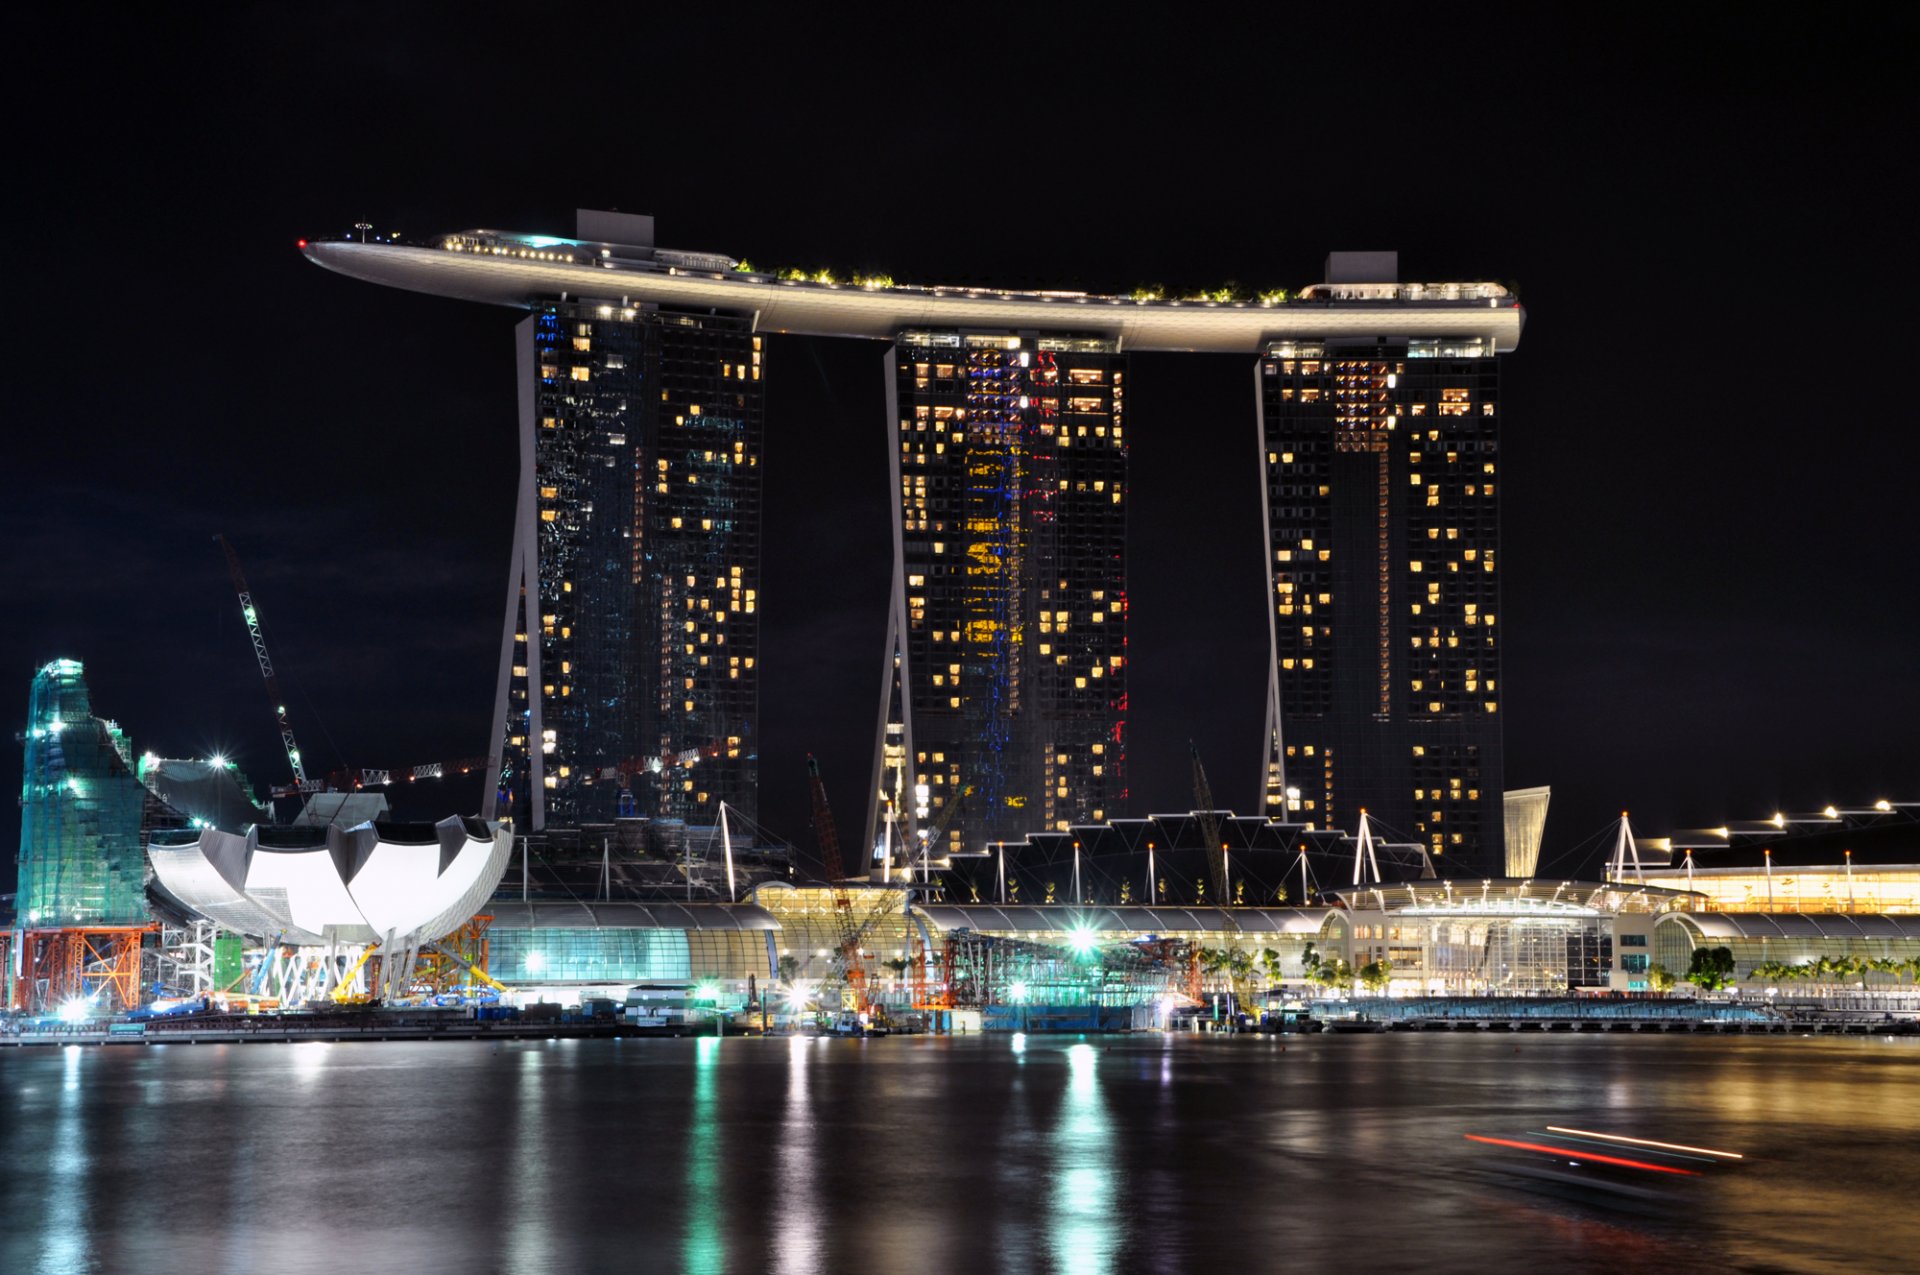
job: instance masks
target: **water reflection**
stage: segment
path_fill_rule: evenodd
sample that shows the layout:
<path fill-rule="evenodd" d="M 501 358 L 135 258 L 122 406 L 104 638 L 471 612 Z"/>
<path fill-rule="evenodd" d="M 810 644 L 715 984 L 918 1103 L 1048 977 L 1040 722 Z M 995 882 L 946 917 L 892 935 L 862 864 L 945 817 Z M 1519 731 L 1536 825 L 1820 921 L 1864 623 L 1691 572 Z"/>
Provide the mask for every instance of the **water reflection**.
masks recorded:
<path fill-rule="evenodd" d="M 530 1044 L 516 1052 L 517 1071 L 509 1148 L 505 1168 L 509 1202 L 506 1244 L 510 1270 L 539 1270 L 550 1261 L 550 1200 L 545 1111 L 545 1054 L 537 1044 Z"/>
<path fill-rule="evenodd" d="M 716 1112 L 716 1095 L 722 1040 L 704 1036 L 695 1040 L 695 1060 L 686 1156 L 685 1230 L 680 1270 L 700 1275 L 723 1271 L 725 1263 L 724 1214 L 720 1180 L 721 1134 Z"/>
<path fill-rule="evenodd" d="M 343 1271 L 723 1271 L 875 1275 L 906 1271 L 1403 1270 L 1441 1273 L 1546 1268 L 1558 1275 L 1615 1275 L 1622 1270 L 1905 1270 L 1920 1247 L 1920 1217 L 1911 1209 L 1912 1149 L 1920 1135 L 1920 1042 L 1572 1036 L 1514 1040 L 1467 1035 L 1321 1036 L 1273 1042 L 1221 1037 L 1089 1039 L 1011 1038 L 608 1042 L 0 1050 L 0 1275 L 173 1270 L 328 1275 Z M 1465 1132 L 1507 1136 L 1555 1125 L 1746 1152 L 1748 1160 L 1694 1180 L 1672 1209 L 1610 1211 L 1495 1171 Z"/>
<path fill-rule="evenodd" d="M 773 1268 L 778 1275 L 800 1275 L 822 1269 L 822 1239 L 831 1222 L 817 1213 L 815 1180 L 820 1168 L 816 1163 L 815 1122 L 809 1091 L 809 1062 L 816 1043 L 808 1037 L 796 1036 L 787 1041 L 787 1092 L 776 1161 L 778 1165 L 778 1187 L 774 1203 Z"/>
<path fill-rule="evenodd" d="M 1098 1078 L 1099 1055 L 1093 1046 L 1084 1042 L 1068 1047 L 1069 1081 L 1059 1120 L 1051 1141 L 1054 1164 L 1048 1236 L 1057 1269 L 1080 1275 L 1095 1275 L 1112 1269 L 1123 1208 L 1113 1169 L 1113 1132 Z"/>
<path fill-rule="evenodd" d="M 90 1196 L 83 1188 L 88 1166 L 81 1089 L 87 1049 L 78 1045 L 64 1048 L 64 1068 L 53 1140 L 47 1152 L 51 1191 L 47 1209 L 41 1218 L 42 1234 L 37 1271 L 44 1275 L 63 1275 L 92 1266 L 86 1208 Z"/>

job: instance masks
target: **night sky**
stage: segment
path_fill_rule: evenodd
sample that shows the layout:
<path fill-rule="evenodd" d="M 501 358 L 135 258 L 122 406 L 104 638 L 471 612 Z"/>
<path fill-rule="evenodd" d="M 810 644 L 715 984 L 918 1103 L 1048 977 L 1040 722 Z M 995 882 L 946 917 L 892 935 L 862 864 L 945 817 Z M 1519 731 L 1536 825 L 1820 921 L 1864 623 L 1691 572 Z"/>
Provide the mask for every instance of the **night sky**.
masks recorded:
<path fill-rule="evenodd" d="M 1 770 L 16 776 L 31 672 L 54 656 L 84 660 L 96 705 L 146 751 L 231 755 L 261 783 L 285 777 L 269 710 L 213 535 L 225 531 L 246 562 L 309 764 L 404 765 L 487 752 L 515 477 L 513 312 L 380 289 L 307 265 L 294 242 L 367 222 L 414 237 L 477 225 L 569 235 L 577 205 L 654 213 L 663 245 L 730 252 L 760 264 L 883 270 L 904 281 L 1127 289 L 1137 284 L 1303 286 L 1332 249 L 1397 248 L 1405 278 L 1501 280 L 1519 288 L 1530 322 L 1504 373 L 1503 542 L 1507 786 L 1554 785 L 1544 860 L 1558 870 L 1623 806 L 1644 832 L 1920 792 L 1916 480 L 1920 454 L 1909 384 L 1919 281 L 1912 228 L 1914 18 L 1860 7 L 1785 18 L 1755 5 L 1648 11 L 1596 8 L 1262 6 L 1238 15 L 1171 5 L 1151 16 L 1119 6 L 745 8 L 461 6 L 32 10 L 8 39 L 8 357 L 0 621 Z M 1266 641 L 1249 356 L 1138 355 L 1130 378 L 1133 812 L 1191 807 L 1187 740 L 1200 747 L 1221 804 L 1255 809 Z M 763 618 L 761 822 L 798 843 L 807 839 L 806 752 L 819 755 L 842 826 L 859 825 L 878 689 L 889 553 L 879 344 L 776 337 L 771 343 Z M 414 801 L 422 816 L 477 805 L 476 783 Z"/>

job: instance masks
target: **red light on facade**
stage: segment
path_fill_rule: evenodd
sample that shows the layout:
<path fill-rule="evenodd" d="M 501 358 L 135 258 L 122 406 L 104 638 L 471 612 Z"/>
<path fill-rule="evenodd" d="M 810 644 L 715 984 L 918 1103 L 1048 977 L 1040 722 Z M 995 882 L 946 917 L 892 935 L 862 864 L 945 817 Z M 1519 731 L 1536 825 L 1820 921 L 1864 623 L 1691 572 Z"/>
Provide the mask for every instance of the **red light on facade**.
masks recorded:
<path fill-rule="evenodd" d="M 297 247 L 304 250 L 307 247 L 308 241 L 303 238 L 297 241 Z"/>

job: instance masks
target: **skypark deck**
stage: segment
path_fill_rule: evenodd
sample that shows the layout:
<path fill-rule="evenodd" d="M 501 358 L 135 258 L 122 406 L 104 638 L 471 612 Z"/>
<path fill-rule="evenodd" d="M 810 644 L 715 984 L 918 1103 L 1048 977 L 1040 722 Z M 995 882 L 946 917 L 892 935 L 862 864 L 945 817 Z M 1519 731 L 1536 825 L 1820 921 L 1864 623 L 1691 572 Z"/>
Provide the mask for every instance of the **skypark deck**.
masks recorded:
<path fill-rule="evenodd" d="M 417 292 L 524 309 L 546 298 L 599 300 L 625 307 L 650 304 L 673 309 L 720 310 L 752 316 L 757 331 L 890 340 L 899 329 L 914 327 L 1070 331 L 1111 336 L 1126 350 L 1254 354 L 1272 341 L 1389 340 L 1484 343 L 1492 353 L 1515 349 L 1524 323 L 1524 309 L 1501 285 L 1489 283 L 1315 285 L 1299 299 L 1280 301 L 1151 300 L 1081 293 L 839 283 L 786 279 L 741 269 L 723 254 L 685 252 L 488 231 L 465 231 L 427 245 L 345 240 L 302 241 L 302 252 L 315 263 L 349 277 Z"/>

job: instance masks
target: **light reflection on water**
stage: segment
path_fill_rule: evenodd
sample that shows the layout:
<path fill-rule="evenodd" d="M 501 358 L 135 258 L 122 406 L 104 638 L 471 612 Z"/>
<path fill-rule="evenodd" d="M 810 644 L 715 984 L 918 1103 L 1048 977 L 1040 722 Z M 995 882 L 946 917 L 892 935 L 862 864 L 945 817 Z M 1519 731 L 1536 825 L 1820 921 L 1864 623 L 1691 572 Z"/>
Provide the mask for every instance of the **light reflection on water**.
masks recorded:
<path fill-rule="evenodd" d="M 387 1044 L 0 1051 L 0 1272 L 224 1272 L 765 1271 L 794 1275 L 940 1270 L 1063 1272 L 1204 1269 L 1554 1269 L 1556 1275 L 1644 1268 L 1827 1270 L 1901 1269 L 1920 1238 L 1907 1195 L 1920 1128 L 1920 1041 L 1448 1036 L 1264 1039 L 1018 1037 Z M 1624 1214 L 1538 1193 L 1501 1176 L 1461 1135 L 1537 1130 L 1550 1122 L 1743 1150 L 1750 1159 L 1697 1181 L 1673 1207 Z"/>
<path fill-rule="evenodd" d="M 502 1167 L 509 1202 L 505 1222 L 507 1230 L 505 1247 L 512 1270 L 541 1270 L 551 1253 L 548 1229 L 551 1217 L 547 1197 L 550 1178 L 545 1161 L 544 1101 L 543 1078 L 546 1056 L 541 1049 L 529 1047 L 507 1056 L 507 1065 L 517 1072 L 507 1123 L 507 1145 Z"/>
<path fill-rule="evenodd" d="M 823 1226 L 828 1224 L 816 1192 L 815 1125 L 809 1094 L 809 1057 L 818 1042 L 807 1037 L 793 1037 L 786 1042 L 786 1101 L 782 1115 L 777 1156 L 779 1189 L 773 1202 L 774 1214 L 772 1242 L 775 1275 L 803 1275 L 821 1269 Z"/>
<path fill-rule="evenodd" d="M 1053 1138 L 1054 1175 L 1048 1236 L 1057 1269 L 1076 1275 L 1100 1275 L 1110 1269 L 1119 1232 L 1115 1224 L 1116 1207 L 1121 1201 L 1112 1165 L 1112 1134 L 1099 1085 L 1098 1056 L 1093 1046 L 1083 1042 L 1069 1046 L 1066 1052 L 1070 1073 L 1066 1097 Z"/>
<path fill-rule="evenodd" d="M 716 1094 L 720 1071 L 720 1055 L 724 1042 L 718 1038 L 703 1035 L 694 1042 L 695 1058 L 692 1099 L 684 1157 L 686 1162 L 685 1229 L 680 1269 L 698 1275 L 712 1275 L 725 1269 L 725 1247 L 721 1177 L 722 1135 L 717 1115 Z"/>
<path fill-rule="evenodd" d="M 46 1153 L 48 1172 L 51 1179 L 43 1244 L 36 1269 L 46 1275 L 55 1275 L 81 1268 L 87 1253 L 87 1219 L 84 1212 L 90 1198 L 84 1189 L 87 1161 L 81 1106 L 82 1066 L 86 1050 L 78 1045 L 61 1050 L 63 1071 L 54 1135 Z"/>

